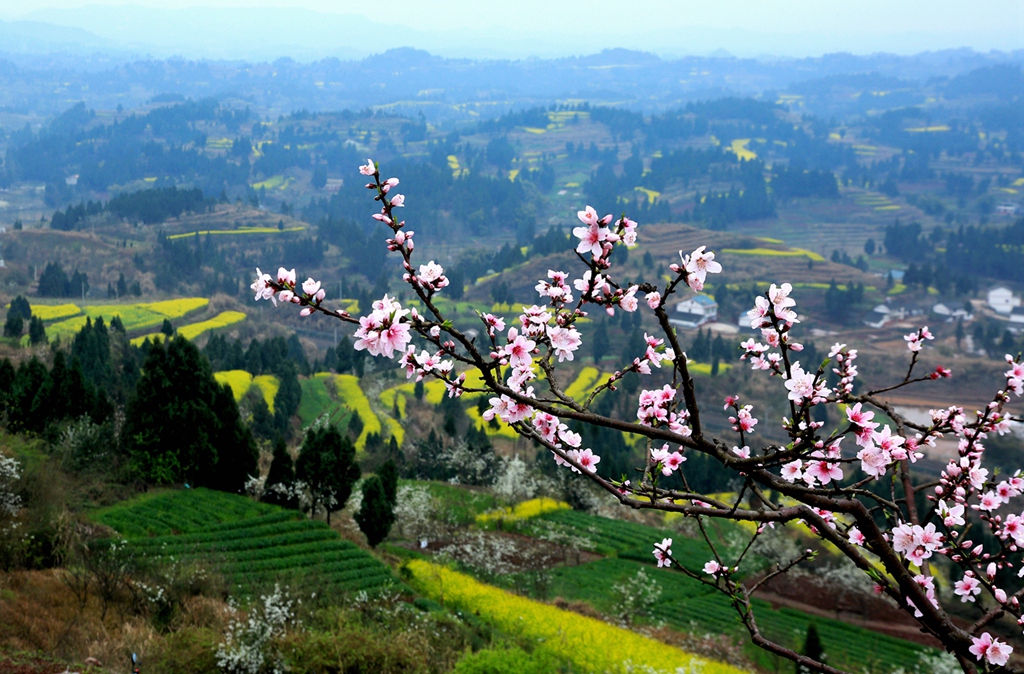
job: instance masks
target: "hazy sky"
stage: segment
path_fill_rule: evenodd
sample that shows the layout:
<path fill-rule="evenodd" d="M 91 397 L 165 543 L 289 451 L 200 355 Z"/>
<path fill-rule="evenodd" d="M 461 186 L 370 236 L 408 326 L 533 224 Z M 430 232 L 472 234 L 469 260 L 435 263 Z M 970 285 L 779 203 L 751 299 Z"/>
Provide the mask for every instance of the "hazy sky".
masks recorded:
<path fill-rule="evenodd" d="M 618 0 L 384 0 L 378 3 L 347 0 L 134 0 L 19 0 L 0 3 L 0 17 L 9 20 L 27 16 L 53 22 L 59 21 L 58 8 L 79 8 L 97 5 L 131 5 L 160 9 L 273 7 L 362 16 L 373 21 L 423 31 L 507 30 L 511 40 L 535 36 L 544 40 L 563 35 L 577 46 L 592 34 L 596 39 L 593 52 L 609 45 L 609 36 L 616 36 L 616 46 L 645 49 L 645 40 L 660 39 L 675 30 L 709 29 L 708 35 L 723 48 L 738 51 L 762 51 L 760 44 L 777 44 L 776 53 L 792 55 L 844 50 L 865 52 L 880 50 L 901 52 L 967 46 L 983 50 L 1024 48 L 1024 0 L 851 0 L 843 2 L 816 0 L 648 0 L 641 2 Z M 650 51 L 664 51 L 663 45 L 650 44 Z"/>

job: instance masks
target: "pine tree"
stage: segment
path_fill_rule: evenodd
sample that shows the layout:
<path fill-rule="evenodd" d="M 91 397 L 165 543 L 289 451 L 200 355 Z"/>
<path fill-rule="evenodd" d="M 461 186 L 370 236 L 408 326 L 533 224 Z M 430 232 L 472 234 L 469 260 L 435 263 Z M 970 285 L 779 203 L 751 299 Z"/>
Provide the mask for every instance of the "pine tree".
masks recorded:
<path fill-rule="evenodd" d="M 264 487 L 264 501 L 292 509 L 298 509 L 298 498 L 291 498 L 272 488 L 276 486 L 291 487 L 295 481 L 295 469 L 293 460 L 287 449 L 284 438 L 278 435 L 274 443 L 272 460 Z"/>
<path fill-rule="evenodd" d="M 826 658 L 817 628 L 815 622 L 809 624 L 802 654 L 817 662 L 824 663 Z M 806 665 L 796 664 L 796 674 L 810 674 L 813 670 Z"/>
<path fill-rule="evenodd" d="M 34 346 L 38 344 L 46 344 L 46 329 L 43 325 L 43 320 L 35 315 L 29 323 L 29 343 Z"/>
<path fill-rule="evenodd" d="M 20 338 L 24 328 L 24 321 L 20 315 L 9 310 L 4 326 L 3 331 L 4 337 L 15 339 Z"/>
<path fill-rule="evenodd" d="M 398 471 L 394 459 L 388 459 L 381 467 L 378 471 L 378 476 L 383 486 L 385 495 L 389 503 L 394 507 L 397 502 L 398 478 Z"/>
<path fill-rule="evenodd" d="M 228 388 L 217 385 L 207 361 L 190 341 L 177 337 L 168 341 L 166 347 L 161 343 L 152 344 L 142 368 L 143 372 L 126 407 L 126 419 L 122 435 L 130 469 L 138 478 L 157 483 L 185 482 L 238 492 L 247 475 L 254 473 L 257 454 L 252 436 L 242 423 L 233 397 Z"/>
<path fill-rule="evenodd" d="M 372 476 L 364 482 L 362 490 L 362 501 L 360 509 L 354 517 L 360 529 L 366 537 L 369 545 L 374 548 L 386 539 L 395 518 L 393 504 L 388 500 L 384 486 L 378 476 Z"/>
<path fill-rule="evenodd" d="M 165 318 L 160 328 L 160 332 L 169 338 L 174 335 L 174 328 L 172 324 L 169 320 Z"/>

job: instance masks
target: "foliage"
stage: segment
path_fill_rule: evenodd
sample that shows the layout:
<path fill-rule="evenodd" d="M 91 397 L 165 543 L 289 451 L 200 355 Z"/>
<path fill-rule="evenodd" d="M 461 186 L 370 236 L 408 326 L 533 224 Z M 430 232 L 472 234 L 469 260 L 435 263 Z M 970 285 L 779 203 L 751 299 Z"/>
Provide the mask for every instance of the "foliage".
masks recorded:
<path fill-rule="evenodd" d="M 361 489 L 362 495 L 360 508 L 354 515 L 355 520 L 366 537 L 369 545 L 375 548 L 386 538 L 395 519 L 394 503 L 390 501 L 381 480 L 378 476 L 372 476 L 363 482 Z"/>
<path fill-rule="evenodd" d="M 126 419 L 123 433 L 131 470 L 143 479 L 163 484 L 181 482 L 212 486 L 224 490 L 240 492 L 247 476 L 255 471 L 256 449 L 251 433 L 242 425 L 234 398 L 229 388 L 218 385 L 206 361 L 188 340 L 178 337 L 169 341 L 166 351 L 161 344 L 152 345 L 143 368 L 143 374 L 126 408 Z"/>
<path fill-rule="evenodd" d="M 276 643 L 295 622 L 294 601 L 276 584 L 273 592 L 260 597 L 260 601 L 248 611 L 248 615 L 243 618 L 236 613 L 228 624 L 224 641 L 217 648 L 217 665 L 228 674 L 260 674 L 267 672 L 282 674 L 285 670 L 281 655 L 276 648 Z"/>
<path fill-rule="evenodd" d="M 296 477 L 306 485 L 308 490 L 308 508 L 313 515 L 320 509 L 325 510 L 329 523 L 331 512 L 344 508 L 360 475 L 360 470 L 355 461 L 355 448 L 349 438 L 344 436 L 333 426 L 310 429 L 307 433 L 296 463 Z"/>

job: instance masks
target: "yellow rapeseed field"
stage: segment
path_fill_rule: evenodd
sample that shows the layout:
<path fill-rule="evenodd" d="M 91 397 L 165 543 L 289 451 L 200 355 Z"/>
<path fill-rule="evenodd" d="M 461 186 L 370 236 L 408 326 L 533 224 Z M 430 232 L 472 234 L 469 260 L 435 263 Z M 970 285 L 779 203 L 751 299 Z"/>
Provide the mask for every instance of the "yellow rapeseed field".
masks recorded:
<path fill-rule="evenodd" d="M 540 648 L 572 662 L 577 671 L 599 673 L 625 673 L 628 666 L 644 672 L 675 672 L 677 668 L 701 664 L 703 674 L 738 674 L 743 671 L 728 665 L 708 660 L 608 623 L 518 596 L 479 582 L 471 577 L 422 560 L 414 560 L 407 563 L 417 590 L 437 601 L 476 613 L 482 618 L 497 625 L 503 631 L 533 641 Z"/>
<path fill-rule="evenodd" d="M 529 519 L 550 512 L 570 508 L 568 503 L 545 497 L 541 497 L 522 502 L 514 506 L 490 512 L 482 513 L 475 518 L 478 525 L 486 525 L 501 520 L 507 522 L 511 522 Z"/>
<path fill-rule="evenodd" d="M 58 305 L 31 305 L 31 314 L 43 321 L 50 321 L 75 316 L 81 313 L 81 309 L 75 304 L 70 303 Z"/>
<path fill-rule="evenodd" d="M 231 389 L 236 402 L 241 401 L 252 386 L 256 386 L 261 392 L 271 412 L 274 412 L 274 398 L 280 386 L 280 381 L 274 375 L 261 375 L 254 378 L 251 374 L 243 370 L 214 372 L 214 376 L 217 382 L 222 385 L 227 384 Z"/>
<path fill-rule="evenodd" d="M 238 311 L 225 311 L 210 319 L 183 326 L 177 330 L 178 334 L 187 339 L 194 339 L 207 331 L 227 327 L 242 321 L 246 318 L 246 313 Z M 147 338 L 151 341 L 160 341 L 165 336 L 161 333 L 153 333 L 134 338 L 130 341 L 134 345 L 141 345 Z"/>

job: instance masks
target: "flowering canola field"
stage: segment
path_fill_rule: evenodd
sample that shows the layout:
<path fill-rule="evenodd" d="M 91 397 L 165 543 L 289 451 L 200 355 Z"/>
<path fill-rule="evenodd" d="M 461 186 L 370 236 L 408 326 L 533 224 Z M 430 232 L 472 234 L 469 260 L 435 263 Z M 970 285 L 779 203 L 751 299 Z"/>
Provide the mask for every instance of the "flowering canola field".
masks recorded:
<path fill-rule="evenodd" d="M 471 577 L 422 560 L 413 560 L 408 563 L 416 589 L 433 599 L 476 613 L 502 630 L 536 642 L 537 647 L 570 661 L 580 672 L 626 672 L 629 665 L 634 669 L 645 666 L 654 672 L 674 672 L 677 668 L 701 665 L 703 674 L 737 674 L 742 671 L 732 666 L 703 659 L 681 650 L 610 624 L 515 595 L 477 581 Z"/>
<path fill-rule="evenodd" d="M 161 325 L 164 319 L 173 319 L 180 318 L 194 311 L 207 307 L 209 303 L 209 298 L 181 298 L 177 299 L 148 303 L 95 305 L 85 306 L 80 315 L 53 323 L 46 328 L 47 334 L 51 339 L 59 337 L 64 341 L 79 332 L 89 317 L 94 321 L 102 316 L 107 325 L 114 316 L 119 316 L 126 330 L 133 331 Z M 76 305 L 61 305 L 69 310 Z"/>
<path fill-rule="evenodd" d="M 281 383 L 274 375 L 262 375 L 255 377 L 243 370 L 232 370 L 213 373 L 216 380 L 221 386 L 227 384 L 231 389 L 236 402 L 240 401 L 246 394 L 252 386 L 256 386 L 261 392 L 271 412 L 274 412 L 274 399 Z"/>
<path fill-rule="evenodd" d="M 212 318 L 207 320 L 189 324 L 177 329 L 177 333 L 187 339 L 193 339 L 208 331 L 231 326 L 245 320 L 247 315 L 240 311 L 225 311 Z M 134 345 L 141 345 L 147 338 L 153 341 L 158 341 L 163 338 L 163 333 L 153 333 L 134 338 L 130 341 Z"/>

